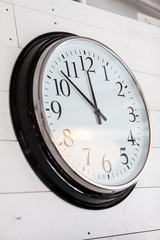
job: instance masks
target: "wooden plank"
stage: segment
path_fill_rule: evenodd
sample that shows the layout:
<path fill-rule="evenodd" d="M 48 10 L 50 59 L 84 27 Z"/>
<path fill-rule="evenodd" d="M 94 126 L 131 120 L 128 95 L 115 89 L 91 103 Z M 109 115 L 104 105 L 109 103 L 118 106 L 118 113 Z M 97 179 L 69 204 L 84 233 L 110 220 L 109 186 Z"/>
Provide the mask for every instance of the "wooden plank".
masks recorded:
<path fill-rule="evenodd" d="M 5 141 L 0 141 L 0 151 L 1 155 L 0 162 L 0 193 L 19 192 L 24 192 L 45 191 L 49 191 L 49 190 L 41 181 L 33 171 L 31 167 L 29 165 L 23 154 L 19 145 L 18 142 L 13 141 L 9 142 Z"/>
<path fill-rule="evenodd" d="M 0 194 L 0 210 L 1 214 L 0 229 L 1 229 L 0 233 L 1 239 L 10 239 L 14 240 L 29 239 L 39 239 L 43 240 L 59 239 L 64 240 L 68 239 L 79 240 L 89 238 L 96 238 L 106 236 L 110 236 L 151 230 L 160 228 L 160 206 L 159 202 L 160 196 L 160 189 L 158 188 L 154 189 L 151 188 L 147 189 L 136 189 L 122 202 L 114 207 L 104 210 L 97 211 L 81 209 L 65 202 L 52 193 L 41 193 L 19 194 Z"/>
<path fill-rule="evenodd" d="M 160 134 L 160 112 L 158 111 L 150 111 L 151 122 L 152 128 L 152 147 L 160 147 L 160 136 L 159 138 Z"/>
<path fill-rule="evenodd" d="M 159 92 L 160 86 L 160 76 L 158 76 L 142 73 L 138 72 L 134 72 L 134 74 L 137 79 L 137 80 L 141 87 L 144 94 L 145 99 L 147 103 L 149 109 L 152 110 L 160 110 L 160 96 Z"/>
<path fill-rule="evenodd" d="M 153 42 L 160 43 L 160 32 L 157 27 L 150 25 L 122 16 L 109 12 L 89 6 L 74 1 L 68 0 L 70 1 L 62 0 L 51 0 L 53 1 L 47 0 L 46 1 L 40 0 L 33 0 L 35 1 L 30 0 L 26 1 L 22 0 L 21 1 L 17 0 L 4 0 L 7 2 L 23 7 L 32 9 L 49 14 L 68 19 L 78 22 L 93 26 L 99 28 L 114 32 L 120 33 L 131 37 Z"/>
<path fill-rule="evenodd" d="M 160 169 L 159 160 L 160 152 L 160 148 L 152 148 L 146 165 L 145 166 L 144 170 L 138 181 L 137 187 L 160 187 Z"/>
<path fill-rule="evenodd" d="M 10 115 L 9 100 L 9 96 L 8 92 L 6 92 L 0 91 L 0 140 L 16 140 L 16 137 L 13 128 Z"/>
<path fill-rule="evenodd" d="M 23 47 L 30 41 L 37 36 L 47 32 L 54 31 L 62 31 L 71 32 L 80 35 L 93 38 L 103 43 L 115 51 L 127 64 L 131 69 L 136 71 L 160 75 L 159 61 L 160 49 L 160 45 L 150 42 L 148 42 L 134 38 L 105 30 L 77 22 L 62 18 L 58 17 L 54 17 L 51 15 L 15 6 L 15 14 L 17 25 L 20 46 Z M 90 17 L 93 19 L 96 17 L 92 14 Z"/>
<path fill-rule="evenodd" d="M 0 75 L 0 91 L 9 91 L 10 80 L 13 67 L 18 56 L 21 50 L 20 48 L 4 45 L 0 45 L 0 70 L 1 68 Z"/>
<path fill-rule="evenodd" d="M 10 4 L 2 2 L 0 2 L 0 32 L 1 30 L 0 39 L 0 44 L 4 44 L 12 46 L 18 46 L 16 31 L 15 23 L 14 19 L 14 15 L 13 6 Z"/>
<path fill-rule="evenodd" d="M 147 231 L 136 233 L 128 234 L 124 234 L 116 236 L 110 237 L 94 238 L 91 239 L 93 240 L 132 240 L 130 239 L 135 240 L 149 240 L 153 239 L 156 240 L 160 239 L 160 230 L 154 229 L 156 230 Z"/>
<path fill-rule="evenodd" d="M 73 1 L 68 2 L 62 10 L 62 5 L 61 1 L 55 1 L 54 7 L 55 9 L 54 13 L 58 16 L 67 18 L 93 26 L 99 29 L 99 28 L 110 31 L 110 32 L 114 32 L 126 35 L 130 37 L 153 42 L 158 43 L 160 43 L 160 32 L 158 28 L 154 26 L 148 25 L 126 17 L 99 9 L 81 4 L 77 4 L 77 3 L 73 5 Z M 74 11 L 72 10 L 70 9 L 74 9 Z"/>
<path fill-rule="evenodd" d="M 40 35 L 48 32 L 55 31 L 55 20 L 54 16 L 40 12 L 24 8 L 16 6 L 15 7 L 15 15 L 17 26 L 19 42 L 21 48 L 22 48 L 27 44 L 34 38 Z"/>

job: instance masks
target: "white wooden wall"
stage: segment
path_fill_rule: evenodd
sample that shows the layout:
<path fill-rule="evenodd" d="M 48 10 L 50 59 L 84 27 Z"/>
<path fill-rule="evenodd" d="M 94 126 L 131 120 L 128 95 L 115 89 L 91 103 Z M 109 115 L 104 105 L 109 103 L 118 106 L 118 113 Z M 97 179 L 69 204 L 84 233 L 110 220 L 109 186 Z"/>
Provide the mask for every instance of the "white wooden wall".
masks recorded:
<path fill-rule="evenodd" d="M 160 29 L 146 24 L 100 10 L 69 0 L 0 0 L 0 240 L 30 240 L 34 239 L 43 240 L 51 240 L 55 239 L 66 240 L 97 239 L 116 240 L 149 239 L 160 240 L 160 96 L 159 92 L 160 86 Z M 15 136 L 10 118 L 9 105 L 9 88 L 11 72 L 16 59 L 22 48 L 30 41 L 37 36 L 50 31 L 65 31 L 74 33 L 79 35 L 86 36 L 99 40 L 114 50 L 122 58 L 135 74 L 144 92 L 151 115 L 153 136 L 152 148 L 149 160 L 144 172 L 137 186 L 127 199 L 118 205 L 110 209 L 93 211 L 78 208 L 65 202 L 54 194 L 39 180 L 30 167 L 23 155 Z"/>

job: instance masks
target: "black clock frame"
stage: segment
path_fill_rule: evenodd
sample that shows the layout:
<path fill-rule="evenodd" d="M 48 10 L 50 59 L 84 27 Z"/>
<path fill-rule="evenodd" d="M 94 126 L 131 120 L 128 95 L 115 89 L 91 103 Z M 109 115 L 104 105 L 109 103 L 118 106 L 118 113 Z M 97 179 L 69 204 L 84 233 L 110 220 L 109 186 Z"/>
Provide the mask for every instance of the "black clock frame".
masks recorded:
<path fill-rule="evenodd" d="M 33 79 L 36 66 L 41 55 L 46 48 L 56 41 L 69 36 L 75 36 L 74 34 L 63 32 L 51 32 L 40 36 L 31 41 L 22 51 L 17 60 L 12 73 L 10 88 L 10 108 L 13 125 L 18 140 L 22 150 L 27 160 L 40 179 L 44 182 L 49 189 L 65 200 L 77 206 L 89 209 L 102 209 L 114 206 L 126 198 L 134 188 L 136 184 L 131 185 L 125 189 L 118 192 L 106 193 L 99 193 L 82 186 L 69 176 L 59 165 L 51 154 L 42 137 L 35 115 L 33 103 Z"/>

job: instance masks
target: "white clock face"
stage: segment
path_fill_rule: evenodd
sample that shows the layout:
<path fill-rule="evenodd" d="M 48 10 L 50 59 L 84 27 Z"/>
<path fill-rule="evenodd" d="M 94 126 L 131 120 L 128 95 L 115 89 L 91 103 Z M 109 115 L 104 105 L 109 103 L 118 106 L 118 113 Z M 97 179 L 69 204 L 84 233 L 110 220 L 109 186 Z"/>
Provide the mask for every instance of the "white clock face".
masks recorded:
<path fill-rule="evenodd" d="M 150 128 L 148 115 L 144 101 L 140 90 L 133 76 L 130 72 L 112 51 L 92 40 L 78 37 L 74 37 L 57 44 L 52 47 L 45 58 L 41 59 L 39 64 L 42 68 L 41 73 L 34 85 L 34 92 L 38 91 L 40 103 L 37 108 L 37 100 L 35 100 L 35 106 L 37 118 L 43 136 L 51 152 L 56 154 L 55 158 L 64 170 L 73 176 L 77 175 L 79 180 L 101 188 L 107 189 L 120 187 L 133 181 L 141 171 L 146 161 L 148 155 L 150 144 Z"/>

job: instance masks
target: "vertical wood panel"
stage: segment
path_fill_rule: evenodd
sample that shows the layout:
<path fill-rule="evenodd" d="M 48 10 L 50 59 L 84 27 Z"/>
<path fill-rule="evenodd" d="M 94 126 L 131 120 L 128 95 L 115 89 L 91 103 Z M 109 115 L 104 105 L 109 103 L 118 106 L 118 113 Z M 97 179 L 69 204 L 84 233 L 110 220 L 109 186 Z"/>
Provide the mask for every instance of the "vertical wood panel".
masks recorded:
<path fill-rule="evenodd" d="M 8 92 L 6 92 L 0 91 L 0 140 L 16 140 L 16 137 L 13 128 L 10 115 L 9 100 L 9 96 Z"/>
<path fill-rule="evenodd" d="M 1 155 L 0 162 L 0 193 L 21 192 L 31 192 L 46 191 L 50 191 L 42 182 L 37 176 L 32 169 L 25 158 L 22 152 L 18 142 L 14 141 L 6 142 L 8 141 L 0 141 L 0 151 Z"/>
<path fill-rule="evenodd" d="M 13 6 L 11 4 L 3 3 L 5 2 L 0 2 L 0 32 L 1 30 L 0 39 L 0 44 L 4 44 L 14 46 L 18 46 L 16 32 L 16 30 L 14 18 Z"/>
<path fill-rule="evenodd" d="M 35 11 L 30 9 L 23 8 L 21 7 L 15 6 L 15 13 L 17 25 L 18 34 L 20 46 L 20 47 L 24 48 L 23 47 L 34 38 L 42 34 L 49 32 L 56 31 L 55 26 L 55 20 L 54 16 L 40 12 Z M 23 15 L 23 19 L 22 17 Z"/>
<path fill-rule="evenodd" d="M 18 56 L 21 50 L 20 48 L 4 45 L 0 45 L 0 90 L 3 91 L 9 91 L 10 80 L 13 67 Z"/>

